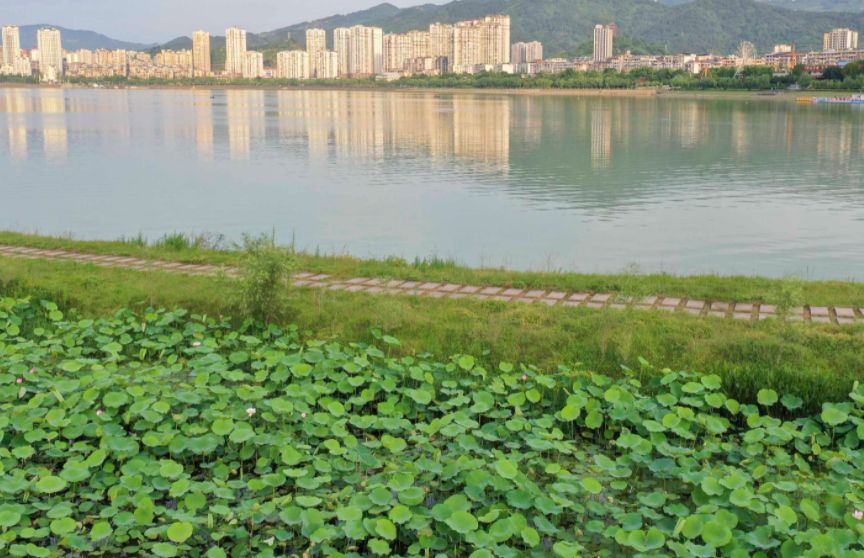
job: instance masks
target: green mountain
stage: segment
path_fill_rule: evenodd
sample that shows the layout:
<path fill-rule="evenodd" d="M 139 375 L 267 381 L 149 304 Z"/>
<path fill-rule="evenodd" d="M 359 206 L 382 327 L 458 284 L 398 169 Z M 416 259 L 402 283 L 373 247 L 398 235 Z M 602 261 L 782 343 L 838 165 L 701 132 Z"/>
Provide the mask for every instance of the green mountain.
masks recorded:
<path fill-rule="evenodd" d="M 112 49 L 142 50 L 152 46 L 142 44 L 117 40 L 92 31 L 68 29 L 63 27 L 45 24 L 36 24 L 20 26 L 21 47 L 26 49 L 35 48 L 37 44 L 37 33 L 39 29 L 46 27 L 54 27 L 61 31 L 63 47 L 68 50 L 87 49 L 98 49 L 103 48 Z"/>
<path fill-rule="evenodd" d="M 834 27 L 849 26 L 864 29 L 864 13 L 806 12 L 784 8 L 752 0 L 696 0 L 676 5 L 669 5 L 652 0 L 458 0 L 442 5 L 424 5 L 402 9 L 389 4 L 382 4 L 369 10 L 296 24 L 259 35 L 265 41 L 284 41 L 291 37 L 302 42 L 305 29 L 312 27 L 332 28 L 360 24 L 381 25 L 388 32 L 424 28 L 435 21 L 450 22 L 496 13 L 507 13 L 513 17 L 512 40 L 543 40 L 548 54 L 577 50 L 592 38 L 592 29 L 595 23 L 616 22 L 623 37 L 635 43 L 657 45 L 671 52 L 734 52 L 742 40 L 750 40 L 761 52 L 770 49 L 774 44 L 795 42 L 800 49 L 818 49 L 821 45 L 822 33 Z"/>
<path fill-rule="evenodd" d="M 775 6 L 795 10 L 806 11 L 829 12 L 857 12 L 864 11 L 864 1 L 860 0 L 757 0 Z M 662 3 L 670 5 L 678 5 L 690 2 L 693 0 L 660 0 Z"/>

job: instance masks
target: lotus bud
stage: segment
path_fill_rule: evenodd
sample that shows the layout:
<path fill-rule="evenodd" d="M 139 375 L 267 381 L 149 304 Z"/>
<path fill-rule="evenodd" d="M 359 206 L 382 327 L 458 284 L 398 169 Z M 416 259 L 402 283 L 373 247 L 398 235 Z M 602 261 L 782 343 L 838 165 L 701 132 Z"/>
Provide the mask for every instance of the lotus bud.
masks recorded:
<path fill-rule="evenodd" d="M 246 409 L 246 412 L 250 417 L 257 413 L 257 409 L 253 407 L 251 407 Z"/>
<path fill-rule="evenodd" d="M 24 381 L 25 380 L 21 377 L 20 377 L 16 379 L 16 383 L 18 384 L 22 384 Z"/>

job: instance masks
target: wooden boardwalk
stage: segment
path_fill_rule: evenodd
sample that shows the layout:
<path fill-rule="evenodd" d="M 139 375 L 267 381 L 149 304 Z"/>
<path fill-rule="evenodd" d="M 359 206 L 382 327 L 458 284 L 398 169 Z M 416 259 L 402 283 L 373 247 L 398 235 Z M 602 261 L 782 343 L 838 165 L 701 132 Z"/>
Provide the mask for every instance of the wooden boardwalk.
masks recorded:
<path fill-rule="evenodd" d="M 660 296 L 624 297 L 611 293 L 571 292 L 446 283 L 411 281 L 359 277 L 350 279 L 335 278 L 329 275 L 305 272 L 294 275 L 294 284 L 298 287 L 373 294 L 415 296 L 446 299 L 460 299 L 467 298 L 514 303 L 541 304 L 552 306 L 618 310 L 632 309 L 687 313 L 696 316 L 732 319 L 744 321 L 756 321 L 782 317 L 777 307 L 769 304 L 715 301 Z M 0 256 L 65 261 L 143 271 L 157 271 L 197 275 L 238 274 L 238 269 L 230 267 L 142 259 L 130 257 L 92 254 L 69 251 L 0 245 Z M 836 306 L 803 306 L 786 312 L 785 319 L 814 323 L 844 325 L 864 324 L 864 308 Z"/>

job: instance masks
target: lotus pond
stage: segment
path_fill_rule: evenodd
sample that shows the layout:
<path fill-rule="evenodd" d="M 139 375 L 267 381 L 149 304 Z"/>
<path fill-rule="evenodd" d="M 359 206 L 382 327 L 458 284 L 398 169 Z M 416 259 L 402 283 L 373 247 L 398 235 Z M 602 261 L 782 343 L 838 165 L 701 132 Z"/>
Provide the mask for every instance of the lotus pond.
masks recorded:
<path fill-rule="evenodd" d="M 762 390 L 757 401 L 744 404 L 724 396 L 718 376 L 647 369 L 612 378 L 564 366 L 548 372 L 501 362 L 494 367 L 463 354 L 439 361 L 428 355 L 390 357 L 397 340 L 383 335 L 377 345 L 307 340 L 291 328 L 244 326 L 180 311 L 122 312 L 107 320 L 69 320 L 52 303 L 2 298 L 0 312 L 0 556 L 182 556 L 201 557 L 340 556 L 541 557 L 613 556 L 864 557 L 862 442 L 864 435 L 864 389 L 856 387 L 848 400 L 826 405 L 816 416 L 796 416 L 801 400 L 794 395 Z"/>

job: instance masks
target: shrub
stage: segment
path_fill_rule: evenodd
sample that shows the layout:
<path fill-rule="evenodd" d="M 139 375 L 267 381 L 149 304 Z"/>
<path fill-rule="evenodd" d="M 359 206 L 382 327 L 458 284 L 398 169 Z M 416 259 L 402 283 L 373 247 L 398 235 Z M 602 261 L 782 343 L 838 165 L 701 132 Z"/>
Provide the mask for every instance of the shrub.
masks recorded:
<path fill-rule="evenodd" d="M 288 298 L 291 276 L 296 266 L 293 248 L 277 246 L 273 236 L 253 237 L 246 235 L 241 247 L 244 255 L 240 269 L 240 275 L 237 281 L 238 302 L 243 313 L 266 323 L 285 319 L 288 309 Z"/>
<path fill-rule="evenodd" d="M 551 374 L 503 363 L 494 371 L 463 354 L 441 362 L 427 358 L 389 358 L 376 346 L 300 340 L 294 331 L 275 328 L 233 330 L 229 324 L 176 312 L 121 313 L 111 320 L 68 321 L 52 306 L 7 299 L 0 301 L 0 517 L 0 554 L 13 556 L 130 555 L 231 557 L 286 556 L 429 556 L 441 553 L 454 557 L 574 556 L 860 556 L 863 550 L 861 436 L 864 429 L 864 389 L 856 387 L 849 400 L 827 405 L 817 415 L 783 420 L 802 404 L 797 397 L 764 389 L 750 405 L 726 397 L 718 377 L 649 369 L 641 382 L 634 374 L 619 380 L 563 367 Z"/>

